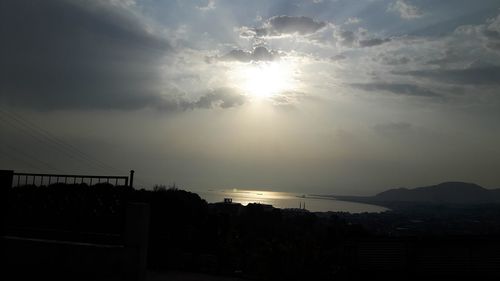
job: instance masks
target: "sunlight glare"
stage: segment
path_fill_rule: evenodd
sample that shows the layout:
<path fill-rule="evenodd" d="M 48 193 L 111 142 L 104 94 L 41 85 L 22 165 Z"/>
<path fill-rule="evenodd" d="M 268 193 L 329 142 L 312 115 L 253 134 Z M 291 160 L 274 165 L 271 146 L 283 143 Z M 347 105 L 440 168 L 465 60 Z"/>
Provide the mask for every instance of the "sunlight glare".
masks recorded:
<path fill-rule="evenodd" d="M 288 63 L 282 62 L 260 62 L 243 65 L 241 65 L 234 70 L 234 74 L 236 75 L 237 85 L 242 91 L 252 97 L 259 98 L 268 98 L 280 93 L 294 89 L 293 70 L 292 66 Z"/>

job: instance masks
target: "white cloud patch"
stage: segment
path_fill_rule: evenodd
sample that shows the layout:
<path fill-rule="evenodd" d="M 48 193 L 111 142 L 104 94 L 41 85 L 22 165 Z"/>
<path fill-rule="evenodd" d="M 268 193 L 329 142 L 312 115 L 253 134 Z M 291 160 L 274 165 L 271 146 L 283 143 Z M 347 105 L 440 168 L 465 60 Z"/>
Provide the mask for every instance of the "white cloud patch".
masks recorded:
<path fill-rule="evenodd" d="M 361 23 L 361 19 L 357 17 L 350 17 L 343 23 L 346 25 L 352 25 Z"/>
<path fill-rule="evenodd" d="M 207 0 L 205 4 L 206 5 L 200 5 L 196 6 L 196 8 L 202 11 L 207 11 L 214 10 L 216 7 L 216 1 L 214 0 Z"/>
<path fill-rule="evenodd" d="M 402 0 L 397 0 L 396 2 L 390 3 L 387 9 L 388 11 L 393 12 L 397 12 L 403 20 L 404 19 L 408 20 L 415 19 L 422 17 L 424 14 L 422 10 L 416 6 L 411 4 L 406 1 Z"/>
<path fill-rule="evenodd" d="M 113 5 L 121 7 L 131 7 L 136 5 L 137 4 L 135 0 L 109 0 L 109 2 L 112 6 Z"/>

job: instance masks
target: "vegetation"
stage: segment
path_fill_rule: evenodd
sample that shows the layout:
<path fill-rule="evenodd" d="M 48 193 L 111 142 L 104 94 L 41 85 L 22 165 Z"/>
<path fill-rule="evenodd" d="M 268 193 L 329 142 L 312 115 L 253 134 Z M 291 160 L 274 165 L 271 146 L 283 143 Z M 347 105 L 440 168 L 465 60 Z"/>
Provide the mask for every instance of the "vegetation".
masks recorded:
<path fill-rule="evenodd" d="M 238 204 L 226 205 L 222 204 L 216 205 L 209 204 L 197 195 L 174 187 L 157 186 L 153 191 L 131 189 L 126 187 L 103 184 L 94 186 L 57 184 L 44 187 L 25 186 L 10 189 L 7 226 L 14 231 L 28 231 L 25 229 L 59 229 L 73 233 L 92 232 L 103 232 L 120 233 L 123 222 L 123 212 L 124 202 L 129 201 L 148 202 L 151 207 L 149 267 L 156 270 L 177 269 L 231 275 L 239 275 L 257 279 L 292 280 L 313 277 L 328 279 L 339 272 L 344 262 L 341 258 L 344 250 L 341 241 L 347 237 L 353 237 L 366 234 L 360 228 L 349 226 L 334 215 L 326 219 L 307 212 L 294 212 L 277 209 L 257 204 L 251 204 L 245 207 Z M 82 235 L 70 235 L 64 231 L 64 239 L 82 239 Z"/>
<path fill-rule="evenodd" d="M 435 206 L 427 206 L 378 214 L 312 213 L 301 210 L 276 209 L 267 205 L 251 204 L 247 206 L 231 203 L 208 204 L 196 194 L 179 189 L 175 186 L 157 186 L 152 191 L 136 190 L 123 186 L 100 184 L 95 186 L 56 184 L 42 187 L 28 186 L 12 188 L 8 190 L 7 231 L 12 234 L 41 236 L 46 235 L 55 238 L 104 243 L 116 243 L 116 239 L 108 241 L 91 233 L 122 233 L 124 220 L 124 206 L 130 201 L 150 203 L 151 210 L 148 265 L 152 270 L 184 270 L 236 276 L 259 280 L 326 280 L 350 278 L 357 270 L 352 269 L 355 265 L 356 241 L 393 236 L 468 234 L 500 234 L 498 219 L 500 212 L 498 206 L 470 207 L 466 209 Z M 481 216 L 482 224 L 478 224 L 476 215 Z M 464 212 L 469 213 L 468 217 L 461 217 Z M 418 247 L 408 253 L 417 253 Z M 483 227 L 471 228 L 470 224 Z"/>

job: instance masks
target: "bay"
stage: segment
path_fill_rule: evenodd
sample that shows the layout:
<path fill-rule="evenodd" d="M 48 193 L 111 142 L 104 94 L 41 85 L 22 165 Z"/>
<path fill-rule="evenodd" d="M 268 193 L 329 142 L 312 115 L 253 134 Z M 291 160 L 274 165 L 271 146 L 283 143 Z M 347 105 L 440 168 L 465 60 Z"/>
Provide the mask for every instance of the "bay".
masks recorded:
<path fill-rule="evenodd" d="M 224 202 L 224 198 L 231 198 L 233 203 L 238 203 L 245 205 L 252 203 L 257 203 L 271 205 L 274 207 L 283 209 L 288 208 L 304 208 L 312 212 L 347 212 L 352 213 L 375 212 L 383 212 L 389 209 L 379 206 L 361 203 L 336 200 L 335 198 L 331 197 L 285 192 L 239 189 L 233 189 L 219 190 L 211 189 L 209 190 L 194 191 L 203 199 L 210 203 Z"/>

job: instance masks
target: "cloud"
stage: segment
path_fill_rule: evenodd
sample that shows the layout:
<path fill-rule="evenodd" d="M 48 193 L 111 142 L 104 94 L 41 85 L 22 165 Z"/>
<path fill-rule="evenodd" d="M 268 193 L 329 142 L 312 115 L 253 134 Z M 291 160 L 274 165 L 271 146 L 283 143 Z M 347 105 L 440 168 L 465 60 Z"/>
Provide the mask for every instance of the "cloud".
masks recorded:
<path fill-rule="evenodd" d="M 347 30 L 339 29 L 335 30 L 333 36 L 336 41 L 342 46 L 347 47 L 360 47 L 360 48 L 377 46 L 391 41 L 391 38 L 367 38 L 367 31 L 361 28 L 356 31 Z"/>
<path fill-rule="evenodd" d="M 415 77 L 429 79 L 438 82 L 443 83 L 465 85 L 498 85 L 497 78 L 500 72 L 500 59 L 499 55 L 500 45 L 500 15 L 494 18 L 487 19 L 485 23 L 474 25 L 465 25 L 459 26 L 447 36 L 433 39 L 425 39 L 420 42 L 421 48 L 420 55 L 413 57 L 413 61 L 423 63 L 420 65 L 415 65 L 411 71 L 403 71 L 393 72 L 393 74 L 410 75 Z"/>
<path fill-rule="evenodd" d="M 196 8 L 202 11 L 206 11 L 213 10 L 216 8 L 215 0 L 209 0 L 204 4 L 206 5 L 202 5 L 196 6 Z"/>
<path fill-rule="evenodd" d="M 463 41 L 481 42 L 486 49 L 492 50 L 498 52 L 500 51 L 500 15 L 498 15 L 494 18 L 488 19 L 484 24 L 474 25 L 466 25 L 460 26 L 454 31 L 453 35 L 459 38 Z"/>
<path fill-rule="evenodd" d="M 269 18 L 261 27 L 257 28 L 253 28 L 243 27 L 240 32 L 241 36 L 245 37 L 249 37 L 253 36 L 258 37 L 271 37 L 296 34 L 301 35 L 309 35 L 314 33 L 326 26 L 326 22 L 318 22 L 311 18 L 303 16 L 298 17 L 292 16 L 281 15 Z"/>
<path fill-rule="evenodd" d="M 279 55 L 277 51 L 272 50 L 268 50 L 265 46 L 260 46 L 255 48 L 251 51 L 247 51 L 239 49 L 232 50 L 228 53 L 218 58 L 221 60 L 232 61 L 248 62 L 253 61 L 271 61 L 279 59 Z"/>
<path fill-rule="evenodd" d="M 430 65 L 437 65 L 441 67 L 445 67 L 448 65 L 454 64 L 455 63 L 460 62 L 464 59 L 464 55 L 459 52 L 455 50 L 450 49 L 446 49 L 442 55 L 438 58 L 432 59 L 428 61 L 425 62 L 425 64 Z"/>
<path fill-rule="evenodd" d="M 338 54 L 336 55 L 331 57 L 330 59 L 333 61 L 338 61 L 347 59 L 348 58 L 344 55 L 342 54 Z"/>
<path fill-rule="evenodd" d="M 189 92 L 199 98 L 187 98 L 184 92 L 165 89 L 164 72 L 165 63 L 175 61 L 169 58 L 175 51 L 167 40 L 154 32 L 137 16 L 126 8 L 132 5 L 99 0 L 84 2 L 75 2 L 67 0 L 58 0 L 36 1 L 20 0 L 11 2 L 0 13 L 2 24 L 1 36 L 8 39 L 0 47 L 0 53 L 9 55 L 3 57 L 0 79 L 1 93 L 0 102 L 42 110 L 83 110 L 106 109 L 132 110 L 144 108 L 151 108 L 166 112 L 171 112 L 200 109 L 237 107 L 245 103 L 246 97 L 232 88 L 218 88 L 199 94 Z M 263 47 L 259 47 L 250 52 L 243 52 L 253 60 L 267 60 L 276 58 L 278 54 Z M 238 52 L 232 52 L 224 59 L 241 59 Z"/>
<path fill-rule="evenodd" d="M 359 46 L 362 47 L 370 47 L 380 45 L 385 43 L 391 41 L 391 40 L 387 38 L 383 39 L 377 38 L 371 38 L 373 39 L 361 40 L 359 42 Z"/>
<path fill-rule="evenodd" d="M 288 107 L 293 106 L 299 102 L 300 101 L 305 99 L 309 97 L 306 93 L 298 91 L 286 91 L 272 97 L 271 98 L 272 101 L 275 106 Z"/>
<path fill-rule="evenodd" d="M 234 90 L 229 88 L 221 88 L 212 91 L 202 96 L 196 101 L 188 104 L 187 108 L 210 108 L 214 107 L 227 108 L 239 106 L 246 102 L 246 96 L 238 93 Z"/>
<path fill-rule="evenodd" d="M 345 25 L 354 24 L 359 24 L 361 21 L 362 20 L 357 17 L 349 17 L 344 23 Z"/>
<path fill-rule="evenodd" d="M 172 48 L 167 40 L 157 35 L 133 13 L 125 8 L 107 1 L 88 1 L 84 2 L 60 0 L 15 0 L 2 5 L 0 12 L 2 44 L 0 46 L 2 61 L 0 80 L 2 96 L 2 101 L 20 106 L 37 108 L 43 110 L 66 109 L 134 109 L 153 105 L 160 101 L 160 61 L 171 52 Z"/>
<path fill-rule="evenodd" d="M 352 31 L 341 31 L 337 34 L 339 35 L 336 37 L 340 39 L 338 41 L 342 44 L 340 45 L 351 47 L 355 46 L 357 43 L 357 35 Z"/>
<path fill-rule="evenodd" d="M 247 101 L 247 97 L 236 90 L 231 88 L 217 88 L 204 93 L 198 98 L 194 100 L 189 100 L 177 91 L 171 90 L 177 94 L 173 95 L 168 95 L 157 100 L 152 107 L 160 111 L 170 112 L 192 110 L 196 109 L 227 108 L 235 107 L 243 105 Z"/>
<path fill-rule="evenodd" d="M 348 85 L 352 87 L 366 91 L 384 91 L 399 95 L 411 96 L 422 97 L 428 97 L 430 98 L 435 97 L 439 97 L 440 95 L 432 91 L 413 84 L 393 83 L 353 83 Z"/>
<path fill-rule="evenodd" d="M 136 5 L 137 4 L 135 0 L 106 0 L 112 5 L 123 7 L 131 7 Z M 103 1 L 107 1 L 105 0 L 100 0 Z"/>
<path fill-rule="evenodd" d="M 488 20 L 487 24 L 483 32 L 487 39 L 486 47 L 493 50 L 498 51 L 500 51 L 500 16 L 499 14 L 496 18 Z"/>
<path fill-rule="evenodd" d="M 406 64 L 410 62 L 410 60 L 409 58 L 405 56 L 401 56 L 390 54 L 381 54 L 373 58 L 374 61 L 379 61 L 383 64 L 390 65 L 402 65 Z"/>
<path fill-rule="evenodd" d="M 400 15 L 401 18 L 408 20 L 419 18 L 423 16 L 424 14 L 419 8 L 411 4 L 410 4 L 403 0 L 397 0 L 396 2 L 390 3 L 387 9 L 387 11 L 396 12 Z"/>
<path fill-rule="evenodd" d="M 461 69 L 437 69 L 421 70 L 402 72 L 394 72 L 398 74 L 415 76 L 452 84 L 473 85 L 500 85 L 500 66 L 491 65 L 489 66 L 475 66 L 473 63 L 471 66 Z"/>

